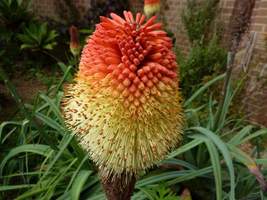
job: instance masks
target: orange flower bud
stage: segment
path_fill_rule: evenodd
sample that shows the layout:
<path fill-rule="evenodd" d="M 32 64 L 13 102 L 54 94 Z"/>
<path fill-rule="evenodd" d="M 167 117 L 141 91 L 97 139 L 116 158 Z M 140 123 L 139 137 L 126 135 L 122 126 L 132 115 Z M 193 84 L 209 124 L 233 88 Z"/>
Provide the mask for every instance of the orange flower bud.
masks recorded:
<path fill-rule="evenodd" d="M 80 51 L 79 35 L 78 30 L 75 26 L 72 25 L 69 29 L 70 39 L 70 49 L 71 53 L 75 56 L 79 55 Z"/>
<path fill-rule="evenodd" d="M 154 14 L 160 10 L 160 0 L 145 0 L 144 3 L 144 11 L 147 16 L 150 16 Z"/>

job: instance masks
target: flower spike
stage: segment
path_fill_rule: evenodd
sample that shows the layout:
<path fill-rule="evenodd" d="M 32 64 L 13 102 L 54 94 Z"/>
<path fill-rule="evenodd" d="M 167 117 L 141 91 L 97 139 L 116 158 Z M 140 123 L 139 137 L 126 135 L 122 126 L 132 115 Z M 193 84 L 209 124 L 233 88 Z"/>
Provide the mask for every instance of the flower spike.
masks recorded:
<path fill-rule="evenodd" d="M 155 22 L 155 17 L 150 18 L 145 24 L 145 16 L 138 13 L 135 19 L 131 12 L 124 11 L 124 19 L 111 12 L 111 18 L 101 17 L 101 21 L 83 49 L 78 72 L 75 79 L 75 83 L 68 85 L 65 90 L 65 96 L 62 102 L 62 109 L 67 126 L 74 132 L 83 148 L 89 153 L 92 159 L 100 169 L 101 177 L 116 177 L 124 174 L 134 176 L 151 167 L 166 156 L 170 150 L 178 145 L 182 137 L 182 119 L 181 97 L 178 84 L 177 65 L 175 55 L 172 51 L 172 45 L 171 40 L 161 28 L 160 24 Z"/>

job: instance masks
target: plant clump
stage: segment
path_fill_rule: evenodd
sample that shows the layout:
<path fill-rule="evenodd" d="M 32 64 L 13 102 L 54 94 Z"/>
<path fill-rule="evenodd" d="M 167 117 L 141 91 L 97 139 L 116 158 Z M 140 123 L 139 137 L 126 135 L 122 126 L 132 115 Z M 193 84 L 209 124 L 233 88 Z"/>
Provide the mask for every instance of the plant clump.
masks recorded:
<path fill-rule="evenodd" d="M 222 47 L 222 28 L 221 23 L 218 19 L 219 7 L 218 9 L 219 0 L 196 1 L 198 0 L 187 0 L 187 6 L 183 12 L 181 16 L 183 24 L 185 28 L 191 47 L 189 51 L 187 57 L 180 52 L 178 52 L 179 63 L 181 67 L 181 88 L 183 88 L 183 96 L 190 97 L 202 83 L 212 79 L 212 78 L 223 72 L 225 69 L 227 61 L 227 50 Z"/>

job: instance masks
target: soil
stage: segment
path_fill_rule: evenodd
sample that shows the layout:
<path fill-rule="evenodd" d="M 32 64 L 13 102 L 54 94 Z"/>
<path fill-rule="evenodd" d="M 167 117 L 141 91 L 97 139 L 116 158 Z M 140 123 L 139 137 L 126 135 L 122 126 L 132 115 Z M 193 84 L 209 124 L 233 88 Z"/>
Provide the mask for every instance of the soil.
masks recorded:
<path fill-rule="evenodd" d="M 26 79 L 24 75 L 22 74 L 12 78 L 11 81 L 14 85 L 16 88 L 18 94 L 22 99 L 24 103 L 31 103 L 34 98 L 38 92 L 43 92 L 47 90 L 47 86 L 45 84 L 33 77 L 32 79 Z M 5 86 L 4 83 L 0 82 L 0 122 L 8 120 L 17 112 L 18 108 L 14 100 L 9 92 Z"/>

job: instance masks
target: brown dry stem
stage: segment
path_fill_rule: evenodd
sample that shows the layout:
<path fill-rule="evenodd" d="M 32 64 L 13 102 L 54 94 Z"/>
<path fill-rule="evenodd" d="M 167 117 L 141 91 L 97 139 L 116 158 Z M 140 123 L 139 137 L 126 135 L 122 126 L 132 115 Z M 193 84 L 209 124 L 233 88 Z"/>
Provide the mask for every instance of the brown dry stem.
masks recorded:
<path fill-rule="evenodd" d="M 102 178 L 101 180 L 103 187 L 104 190 L 106 194 L 107 199 L 110 200 L 130 200 L 131 198 L 132 192 L 133 194 L 135 184 L 136 182 L 136 178 L 133 176 L 130 177 L 125 174 L 122 174 L 122 175 L 118 177 Z"/>

